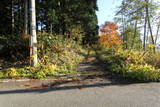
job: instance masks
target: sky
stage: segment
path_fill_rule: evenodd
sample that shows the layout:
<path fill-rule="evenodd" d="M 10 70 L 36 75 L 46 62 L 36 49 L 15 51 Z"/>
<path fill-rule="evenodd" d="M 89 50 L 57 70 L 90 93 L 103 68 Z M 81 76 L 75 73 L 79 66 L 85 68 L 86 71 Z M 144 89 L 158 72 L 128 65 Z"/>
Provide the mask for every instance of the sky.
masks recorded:
<path fill-rule="evenodd" d="M 114 15 L 115 15 L 116 7 L 118 7 L 121 3 L 122 0 L 98 0 L 98 3 L 99 11 L 97 11 L 98 21 L 98 25 L 100 25 L 104 24 L 105 21 L 113 21 Z"/>

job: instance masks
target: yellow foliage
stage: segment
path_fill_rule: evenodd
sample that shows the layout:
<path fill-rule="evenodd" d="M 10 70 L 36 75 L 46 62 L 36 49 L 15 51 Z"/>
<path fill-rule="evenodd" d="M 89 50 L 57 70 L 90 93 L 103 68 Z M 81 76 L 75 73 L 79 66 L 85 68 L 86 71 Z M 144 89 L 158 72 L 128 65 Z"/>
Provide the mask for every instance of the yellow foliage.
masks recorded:
<path fill-rule="evenodd" d="M 54 71 L 58 70 L 58 67 L 55 65 L 53 64 L 49 64 L 51 65 L 47 65 L 46 68 L 50 71 Z"/>
<path fill-rule="evenodd" d="M 18 73 L 15 68 L 10 68 L 6 69 L 6 74 L 10 77 L 15 77 L 19 74 Z"/>
<path fill-rule="evenodd" d="M 150 44 L 149 43 L 148 48 L 152 49 L 156 47 L 155 46 L 154 44 Z"/>

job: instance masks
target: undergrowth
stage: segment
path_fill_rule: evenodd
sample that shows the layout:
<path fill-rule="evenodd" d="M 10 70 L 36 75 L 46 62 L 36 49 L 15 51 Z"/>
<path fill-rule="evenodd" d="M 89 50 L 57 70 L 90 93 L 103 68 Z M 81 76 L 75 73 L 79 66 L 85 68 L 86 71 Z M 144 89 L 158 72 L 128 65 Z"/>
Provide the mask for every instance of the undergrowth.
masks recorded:
<path fill-rule="evenodd" d="M 81 54 L 86 52 L 80 45 L 78 41 L 75 41 L 71 38 L 64 38 L 64 36 L 62 35 L 56 35 L 50 34 L 43 32 L 38 35 L 38 53 L 39 65 L 36 67 L 32 67 L 27 64 L 22 63 L 24 62 L 18 61 L 21 63 L 15 64 L 17 62 L 10 62 L 10 63 L 3 60 L 0 61 L 0 78 L 39 78 L 37 79 L 45 78 L 49 76 L 54 76 L 62 74 L 73 73 L 77 73 L 76 68 L 77 64 L 78 64 L 83 60 L 84 56 L 85 55 Z"/>
<path fill-rule="evenodd" d="M 129 78 L 134 80 L 147 81 L 160 81 L 160 67 L 159 65 L 160 61 L 159 59 L 160 53 L 155 54 L 155 53 L 146 52 L 133 50 L 126 50 L 118 49 L 120 50 L 107 49 L 105 48 L 98 52 L 99 58 L 105 63 L 106 67 L 107 70 L 111 72 L 115 73 L 126 78 Z"/>

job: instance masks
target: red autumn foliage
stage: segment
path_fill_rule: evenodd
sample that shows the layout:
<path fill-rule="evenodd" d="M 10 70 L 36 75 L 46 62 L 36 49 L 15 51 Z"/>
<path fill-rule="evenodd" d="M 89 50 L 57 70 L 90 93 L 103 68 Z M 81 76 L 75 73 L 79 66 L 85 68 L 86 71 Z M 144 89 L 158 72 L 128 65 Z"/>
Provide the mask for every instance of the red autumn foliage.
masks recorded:
<path fill-rule="evenodd" d="M 100 45 L 105 46 L 107 46 L 111 48 L 115 48 L 122 44 L 123 42 L 122 43 L 122 39 L 118 34 L 118 30 L 117 32 L 118 28 L 118 27 L 115 23 L 111 22 L 105 22 L 104 26 L 103 24 L 102 27 L 100 29 L 100 33 L 101 31 L 99 41 Z"/>

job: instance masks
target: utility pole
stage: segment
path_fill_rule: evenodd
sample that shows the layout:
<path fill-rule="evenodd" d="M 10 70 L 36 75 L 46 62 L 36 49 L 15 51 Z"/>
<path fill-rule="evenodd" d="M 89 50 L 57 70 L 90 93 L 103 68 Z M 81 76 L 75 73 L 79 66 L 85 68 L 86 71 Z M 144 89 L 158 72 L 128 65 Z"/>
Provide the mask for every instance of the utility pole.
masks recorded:
<path fill-rule="evenodd" d="M 37 53 L 37 41 L 36 26 L 36 13 L 35 4 L 35 0 L 30 0 L 30 31 L 31 35 L 30 40 L 30 49 L 31 47 L 30 52 L 31 50 L 30 54 L 31 52 L 30 58 L 31 56 L 31 65 L 33 66 L 37 66 L 38 62 Z"/>

